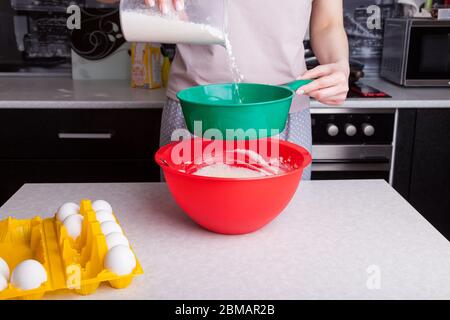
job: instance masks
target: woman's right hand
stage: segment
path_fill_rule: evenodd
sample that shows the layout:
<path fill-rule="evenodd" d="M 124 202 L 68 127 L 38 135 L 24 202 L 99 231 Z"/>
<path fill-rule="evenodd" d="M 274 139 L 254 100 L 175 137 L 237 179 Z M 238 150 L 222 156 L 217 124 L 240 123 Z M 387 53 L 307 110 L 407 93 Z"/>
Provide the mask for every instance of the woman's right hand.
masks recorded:
<path fill-rule="evenodd" d="M 184 0 L 145 0 L 146 4 L 150 6 L 150 7 L 154 7 L 157 3 L 159 9 L 163 14 L 167 14 L 169 11 L 169 5 L 172 4 L 174 8 L 178 11 L 182 11 L 184 8 Z"/>

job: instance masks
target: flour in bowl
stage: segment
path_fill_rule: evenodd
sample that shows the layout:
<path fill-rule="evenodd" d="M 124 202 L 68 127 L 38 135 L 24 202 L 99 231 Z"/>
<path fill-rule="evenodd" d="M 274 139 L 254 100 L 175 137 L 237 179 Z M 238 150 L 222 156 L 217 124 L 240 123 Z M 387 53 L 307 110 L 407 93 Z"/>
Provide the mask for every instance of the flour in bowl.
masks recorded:
<path fill-rule="evenodd" d="M 224 178 L 256 178 L 260 177 L 269 176 L 265 171 L 259 171 L 247 168 L 228 165 L 224 163 L 217 163 L 215 164 L 209 165 L 202 168 L 193 173 L 193 175 L 209 177 Z"/>

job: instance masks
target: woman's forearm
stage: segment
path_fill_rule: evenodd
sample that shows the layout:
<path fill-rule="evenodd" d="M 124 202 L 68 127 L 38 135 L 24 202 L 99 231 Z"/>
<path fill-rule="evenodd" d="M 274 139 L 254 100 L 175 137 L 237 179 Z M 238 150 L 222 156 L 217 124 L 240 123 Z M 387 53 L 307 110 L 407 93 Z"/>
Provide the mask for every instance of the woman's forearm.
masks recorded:
<path fill-rule="evenodd" d="M 348 61 L 349 55 L 348 42 L 343 23 L 343 7 L 342 0 L 314 0 L 313 3 L 310 28 L 311 32 L 311 42 L 313 50 L 320 63 L 322 64 L 341 63 L 348 67 Z"/>
<path fill-rule="evenodd" d="M 312 10 L 310 31 L 312 48 L 320 64 L 319 66 L 305 72 L 299 79 L 310 79 L 315 80 L 310 83 L 302 87 L 298 90 L 299 94 L 305 94 L 325 104 L 332 105 L 340 105 L 345 101 L 348 90 L 349 64 L 348 58 L 349 56 L 348 43 L 343 24 L 343 7 L 342 0 L 314 0 Z"/>
<path fill-rule="evenodd" d="M 349 53 L 347 37 L 343 27 L 330 25 L 326 27 L 317 29 L 311 32 L 311 42 L 312 48 L 320 64 L 327 64 L 336 63 L 341 64 L 348 74 L 349 72 Z"/>

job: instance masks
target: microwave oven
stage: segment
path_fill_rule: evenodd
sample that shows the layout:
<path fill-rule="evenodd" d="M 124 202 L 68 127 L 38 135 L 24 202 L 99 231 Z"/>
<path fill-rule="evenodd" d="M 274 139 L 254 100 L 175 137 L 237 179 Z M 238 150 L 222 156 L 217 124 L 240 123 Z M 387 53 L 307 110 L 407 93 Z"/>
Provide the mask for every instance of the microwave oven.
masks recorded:
<path fill-rule="evenodd" d="M 409 18 L 391 18 L 385 20 L 384 41 L 381 68 L 380 73 L 381 77 L 403 86 L 443 86 L 450 87 L 450 20 L 440 20 Z"/>

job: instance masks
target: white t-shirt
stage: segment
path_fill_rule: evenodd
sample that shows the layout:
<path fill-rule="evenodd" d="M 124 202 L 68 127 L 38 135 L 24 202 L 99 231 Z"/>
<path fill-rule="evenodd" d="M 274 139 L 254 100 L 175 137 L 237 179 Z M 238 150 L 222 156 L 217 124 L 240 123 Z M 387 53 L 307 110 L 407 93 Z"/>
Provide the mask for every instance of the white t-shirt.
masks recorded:
<path fill-rule="evenodd" d="M 236 61 L 237 66 L 244 77 L 244 82 L 252 82 L 279 85 L 293 81 L 306 71 L 303 41 L 309 25 L 312 4 L 312 0 L 284 0 L 280 1 L 266 0 L 228 0 L 228 34 Z M 193 86 L 214 83 L 224 83 L 233 81 L 228 61 L 228 56 L 225 48 L 218 45 L 204 46 L 203 45 L 177 45 L 177 53 L 172 64 L 167 94 L 169 98 L 176 99 L 176 93 L 181 90 Z M 309 98 L 296 95 L 290 112 L 297 112 L 309 106 Z"/>

